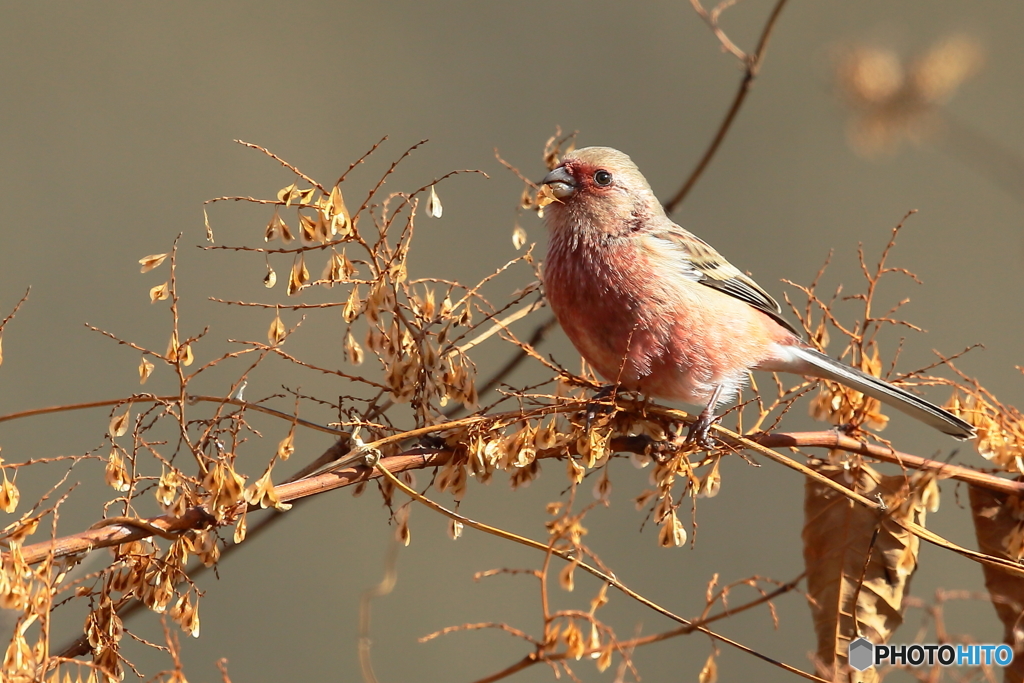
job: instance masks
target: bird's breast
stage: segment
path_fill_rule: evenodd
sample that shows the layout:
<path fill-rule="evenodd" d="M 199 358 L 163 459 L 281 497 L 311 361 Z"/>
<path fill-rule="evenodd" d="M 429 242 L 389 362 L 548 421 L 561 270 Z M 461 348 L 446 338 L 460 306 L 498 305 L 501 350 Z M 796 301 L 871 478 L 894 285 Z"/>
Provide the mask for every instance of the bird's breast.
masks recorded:
<path fill-rule="evenodd" d="M 618 380 L 627 385 L 633 384 L 650 372 L 652 359 L 663 354 L 669 328 L 663 322 L 651 319 L 651 293 L 643 256 L 629 241 L 605 236 L 589 239 L 574 234 L 561 239 L 553 238 L 544 270 L 545 291 L 550 304 L 563 329 L 583 356 L 601 375 L 610 380 Z"/>
<path fill-rule="evenodd" d="M 719 383 L 731 390 L 743 385 L 748 370 L 772 355 L 772 329 L 778 325 L 742 301 L 693 281 L 683 263 L 676 264 L 656 253 L 639 237 L 588 237 L 577 232 L 553 233 L 544 270 L 544 284 L 549 303 L 568 337 L 591 366 L 606 379 L 649 394 L 699 404 L 705 401 Z"/>

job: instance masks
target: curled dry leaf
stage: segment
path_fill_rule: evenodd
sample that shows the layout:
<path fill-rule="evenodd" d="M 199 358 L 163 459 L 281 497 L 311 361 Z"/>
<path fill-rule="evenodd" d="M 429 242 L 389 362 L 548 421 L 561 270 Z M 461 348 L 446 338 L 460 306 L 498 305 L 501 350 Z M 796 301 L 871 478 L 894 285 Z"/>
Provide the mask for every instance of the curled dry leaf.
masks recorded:
<path fill-rule="evenodd" d="M 148 360 L 144 354 L 140 361 L 139 368 L 140 384 L 144 384 L 151 375 L 154 369 L 154 364 Z"/>
<path fill-rule="evenodd" d="M 278 191 L 277 196 L 277 201 L 286 203 L 286 206 L 289 205 L 293 198 L 296 188 L 296 183 L 293 183 Z"/>
<path fill-rule="evenodd" d="M 287 332 L 286 328 L 281 320 L 278 312 L 272 322 L 268 330 L 268 340 L 271 346 L 277 346 L 283 343 L 286 337 Z"/>
<path fill-rule="evenodd" d="M 266 228 L 264 238 L 266 243 L 279 238 L 286 244 L 291 242 L 294 238 L 288 225 L 281 218 L 276 208 Z"/>
<path fill-rule="evenodd" d="M 994 464 L 1009 472 L 1024 473 L 1024 417 L 1019 410 L 1012 406 L 999 403 L 994 397 L 977 392 L 963 397 L 957 390 L 945 406 L 955 414 L 964 417 L 977 431 L 975 442 L 979 454 Z"/>
<path fill-rule="evenodd" d="M 203 480 L 201 485 L 211 496 L 210 506 L 215 514 L 223 514 L 224 510 L 232 507 L 242 500 L 245 481 L 234 469 L 224 462 L 219 462 L 209 470 Z"/>
<path fill-rule="evenodd" d="M 578 661 L 581 659 L 586 650 L 586 642 L 581 633 L 574 620 L 570 620 L 562 633 L 562 637 L 566 645 L 566 655 Z"/>
<path fill-rule="evenodd" d="M 172 332 L 167 349 L 165 354 L 165 358 L 172 363 L 176 361 L 179 347 L 177 332 Z"/>
<path fill-rule="evenodd" d="M 716 457 L 711 470 L 701 483 L 699 488 L 698 497 L 714 498 L 718 493 L 721 486 L 721 476 L 719 466 L 721 458 Z"/>
<path fill-rule="evenodd" d="M 361 365 L 364 359 L 364 352 L 362 348 L 349 330 L 346 336 L 344 347 L 344 351 L 346 359 L 355 366 Z"/>
<path fill-rule="evenodd" d="M 437 194 L 434 186 L 431 187 L 426 209 L 427 215 L 433 218 L 442 218 L 443 208 Z"/>
<path fill-rule="evenodd" d="M 247 513 L 244 508 L 241 515 L 240 515 L 235 527 L 233 535 L 233 541 L 236 545 L 242 543 L 245 539 L 247 531 Z"/>
<path fill-rule="evenodd" d="M 277 197 L 278 201 L 283 202 L 286 207 L 297 201 L 304 204 L 308 204 L 315 192 L 315 188 L 298 189 L 296 183 L 293 183 L 278 192 Z"/>
<path fill-rule="evenodd" d="M 717 683 L 717 666 L 715 652 L 712 652 L 706 661 L 699 675 L 698 679 L 699 683 Z"/>
<path fill-rule="evenodd" d="M 590 655 L 591 659 L 599 659 L 601 655 L 601 638 L 596 623 L 591 622 L 590 636 L 588 642 L 588 650 L 592 650 Z"/>
<path fill-rule="evenodd" d="M 536 194 L 534 204 L 537 209 L 542 209 L 551 203 L 560 201 L 553 193 L 549 185 L 541 185 Z"/>
<path fill-rule="evenodd" d="M 525 245 L 528 238 L 526 231 L 517 223 L 514 227 L 512 235 L 512 242 L 516 250 L 520 249 Z"/>
<path fill-rule="evenodd" d="M 356 268 L 348 258 L 344 248 L 340 256 L 335 252 L 332 253 L 331 262 L 331 279 L 337 281 L 344 281 L 349 280 L 356 274 Z"/>
<path fill-rule="evenodd" d="M 279 443 L 277 451 L 277 456 L 282 460 L 286 460 L 293 454 L 295 449 L 294 442 L 294 426 L 287 436 L 282 440 Z"/>
<path fill-rule="evenodd" d="M 110 451 L 107 464 L 105 468 L 105 480 L 108 485 L 118 492 L 126 492 L 131 488 L 130 479 L 122 457 L 115 446 Z"/>
<path fill-rule="evenodd" d="M 293 296 L 308 283 L 310 275 L 304 261 L 304 255 L 299 253 L 294 262 L 290 273 L 287 294 Z"/>
<path fill-rule="evenodd" d="M 331 216 L 331 234 L 346 237 L 352 234 L 352 221 L 348 210 L 339 187 L 335 186 L 332 190 L 329 197 L 328 204 Z"/>
<path fill-rule="evenodd" d="M 603 583 L 600 589 L 590 603 L 590 615 L 593 616 L 599 608 L 603 606 L 609 602 L 607 595 L 609 584 Z"/>
<path fill-rule="evenodd" d="M 675 511 L 671 511 L 662 521 L 658 539 L 659 543 L 662 547 L 681 547 L 685 545 L 687 538 L 687 533 L 682 523 L 678 518 Z"/>
<path fill-rule="evenodd" d="M 169 299 L 169 283 L 166 282 L 162 284 L 151 288 L 149 292 L 151 303 L 156 303 L 157 301 Z"/>
<path fill-rule="evenodd" d="M 271 470 L 268 468 L 266 472 L 255 482 L 245 490 L 244 495 L 245 501 L 251 505 L 259 505 L 260 508 L 264 509 L 271 507 L 281 511 L 286 511 L 291 508 L 291 504 L 282 503 L 271 480 Z"/>
<path fill-rule="evenodd" d="M 267 273 L 263 279 L 263 282 L 266 288 L 272 288 L 275 286 L 277 279 L 276 273 L 272 267 L 268 265 Z"/>
<path fill-rule="evenodd" d="M 214 236 L 205 205 L 203 210 L 204 216 L 204 224 L 207 237 L 208 241 L 212 243 L 215 241 Z"/>
<path fill-rule="evenodd" d="M 20 493 L 14 482 L 9 480 L 6 473 L 6 468 L 0 468 L 3 477 L 3 481 L 0 485 L 0 509 L 7 513 L 14 513 L 20 499 Z"/>
<path fill-rule="evenodd" d="M 358 286 L 353 286 L 342 312 L 343 317 L 346 323 L 352 323 L 360 312 L 362 305 L 359 294 L 359 290 Z"/>
<path fill-rule="evenodd" d="M 520 208 L 524 210 L 530 210 L 534 208 L 534 202 L 533 195 L 531 191 L 531 186 L 525 185 L 520 200 Z"/>
<path fill-rule="evenodd" d="M 165 253 L 163 254 L 155 254 L 146 256 L 139 260 L 141 267 L 140 272 L 145 273 L 161 265 L 168 255 Z"/>
<path fill-rule="evenodd" d="M 163 468 L 158 484 L 154 494 L 158 502 L 162 508 L 167 509 L 174 501 L 177 495 L 178 489 L 181 482 L 181 478 L 177 470 Z"/>
<path fill-rule="evenodd" d="M 395 539 L 407 547 L 411 543 L 411 533 L 408 522 L 410 511 L 409 503 L 397 509 L 394 516 L 396 525 L 395 534 Z"/>
<path fill-rule="evenodd" d="M 311 244 L 318 240 L 318 228 L 317 221 L 299 212 L 300 230 L 300 239 L 303 244 Z"/>
<path fill-rule="evenodd" d="M 113 416 L 110 421 L 109 428 L 109 434 L 113 437 L 121 437 L 127 432 L 130 418 L 130 406 L 123 414 Z"/>
<path fill-rule="evenodd" d="M 559 572 L 559 584 L 562 589 L 568 592 L 572 592 L 574 589 L 574 573 L 579 562 L 573 561 L 565 565 L 565 567 Z"/>
<path fill-rule="evenodd" d="M 571 481 L 575 484 L 581 483 L 586 472 L 586 469 L 574 458 L 570 456 L 567 459 L 567 473 Z"/>
<path fill-rule="evenodd" d="M 456 519 L 451 519 L 448 528 L 448 535 L 453 540 L 457 540 L 462 536 L 464 524 Z"/>

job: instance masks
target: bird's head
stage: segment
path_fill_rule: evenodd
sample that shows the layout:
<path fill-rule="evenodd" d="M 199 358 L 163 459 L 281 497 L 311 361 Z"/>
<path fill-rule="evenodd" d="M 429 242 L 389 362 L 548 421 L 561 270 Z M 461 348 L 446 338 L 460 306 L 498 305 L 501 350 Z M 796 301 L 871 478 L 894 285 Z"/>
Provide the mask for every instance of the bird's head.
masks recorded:
<path fill-rule="evenodd" d="M 545 209 L 554 228 L 567 223 L 577 226 L 591 227 L 610 234 L 634 230 L 653 216 L 664 215 L 661 206 L 643 175 L 627 155 L 615 149 L 604 147 L 587 147 L 566 154 L 561 164 L 545 176 L 541 183 L 550 187 L 551 194 L 558 200 Z"/>

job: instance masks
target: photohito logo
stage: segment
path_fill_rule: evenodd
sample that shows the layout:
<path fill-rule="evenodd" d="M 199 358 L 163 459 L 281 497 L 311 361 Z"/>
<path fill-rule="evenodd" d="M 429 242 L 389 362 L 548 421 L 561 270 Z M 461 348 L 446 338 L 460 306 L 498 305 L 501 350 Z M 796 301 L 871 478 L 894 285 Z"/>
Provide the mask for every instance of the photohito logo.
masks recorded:
<path fill-rule="evenodd" d="M 1013 650 L 1007 644 L 945 644 L 875 645 L 862 637 L 850 642 L 848 653 L 849 665 L 861 672 L 873 666 L 889 665 L 931 666 L 937 663 L 943 666 L 964 666 L 995 665 L 1005 667 L 1013 661 Z"/>

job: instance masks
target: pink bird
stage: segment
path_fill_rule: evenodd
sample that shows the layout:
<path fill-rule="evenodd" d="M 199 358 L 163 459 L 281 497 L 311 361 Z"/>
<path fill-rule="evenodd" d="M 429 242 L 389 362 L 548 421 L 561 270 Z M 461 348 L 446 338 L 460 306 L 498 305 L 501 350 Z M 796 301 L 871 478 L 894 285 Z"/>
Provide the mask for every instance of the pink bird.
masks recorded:
<path fill-rule="evenodd" d="M 755 282 L 723 258 L 715 249 L 669 219 L 643 175 L 627 155 L 611 148 L 591 147 L 570 152 L 543 180 L 557 200 L 544 209 L 551 236 L 543 276 L 546 296 L 559 322 L 579 352 L 600 375 L 625 389 L 705 407 L 687 437 L 705 447 L 717 405 L 734 400 L 752 370 L 784 372 L 836 381 L 876 399 L 960 440 L 974 436 L 974 427 L 953 414 L 909 392 L 828 357 L 808 345 L 782 315 L 780 305 Z"/>

